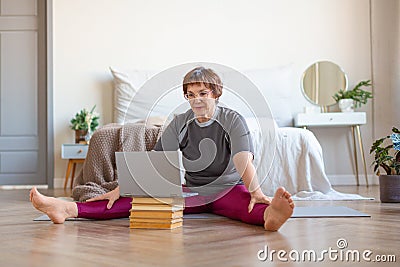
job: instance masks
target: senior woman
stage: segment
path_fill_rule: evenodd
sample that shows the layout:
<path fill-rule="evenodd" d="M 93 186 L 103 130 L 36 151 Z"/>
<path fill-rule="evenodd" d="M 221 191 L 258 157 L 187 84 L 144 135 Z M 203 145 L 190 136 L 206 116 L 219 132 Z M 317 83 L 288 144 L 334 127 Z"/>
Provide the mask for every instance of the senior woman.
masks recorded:
<path fill-rule="evenodd" d="M 241 115 L 235 111 L 218 105 L 218 100 L 222 93 L 222 83 L 220 78 L 213 70 L 202 67 L 197 67 L 186 74 L 183 81 L 183 92 L 191 107 L 187 112 L 177 115 L 167 127 L 155 146 L 153 150 L 164 151 L 174 151 L 180 149 L 183 156 L 183 163 L 186 171 L 185 176 L 186 181 L 185 190 L 196 192 L 200 195 L 186 198 L 184 213 L 193 213 L 210 212 L 250 224 L 263 225 L 266 230 L 277 231 L 287 220 L 293 212 L 294 204 L 289 193 L 282 187 L 277 189 L 272 200 L 263 194 L 260 188 L 253 163 L 254 155 L 251 137 L 245 121 Z M 30 199 L 35 208 L 47 214 L 54 223 L 62 223 L 68 218 L 75 217 L 101 219 L 128 217 L 132 199 L 120 196 L 118 187 L 112 191 L 81 203 L 67 202 L 42 195 L 34 187 L 30 193 Z"/>

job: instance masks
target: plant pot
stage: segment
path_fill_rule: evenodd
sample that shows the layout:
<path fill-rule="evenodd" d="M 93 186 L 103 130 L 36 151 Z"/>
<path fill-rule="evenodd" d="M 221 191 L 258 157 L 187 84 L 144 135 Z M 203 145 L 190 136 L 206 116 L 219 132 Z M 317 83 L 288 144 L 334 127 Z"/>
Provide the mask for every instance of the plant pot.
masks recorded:
<path fill-rule="evenodd" d="M 75 143 L 79 144 L 80 143 L 86 143 L 85 137 L 87 134 L 87 130 L 75 130 Z"/>
<path fill-rule="evenodd" d="M 379 177 L 380 193 L 380 198 L 381 202 L 388 203 L 400 203 L 400 175 L 380 175 Z"/>
<path fill-rule="evenodd" d="M 340 100 L 339 101 L 339 107 L 342 112 L 354 112 L 354 103 L 353 99 L 342 99 Z"/>

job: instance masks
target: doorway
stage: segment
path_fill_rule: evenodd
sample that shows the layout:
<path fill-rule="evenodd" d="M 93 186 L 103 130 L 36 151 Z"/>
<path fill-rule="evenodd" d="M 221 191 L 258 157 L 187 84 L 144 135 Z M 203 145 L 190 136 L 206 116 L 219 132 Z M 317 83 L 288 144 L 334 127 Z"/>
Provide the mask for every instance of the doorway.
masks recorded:
<path fill-rule="evenodd" d="M 52 188 L 53 180 L 52 173 L 49 173 L 48 164 L 51 157 L 48 134 L 52 135 L 52 131 L 48 130 L 49 123 L 48 110 L 47 72 L 46 27 L 46 0 L 0 0 L 0 185 L 42 185 L 49 184 Z"/>

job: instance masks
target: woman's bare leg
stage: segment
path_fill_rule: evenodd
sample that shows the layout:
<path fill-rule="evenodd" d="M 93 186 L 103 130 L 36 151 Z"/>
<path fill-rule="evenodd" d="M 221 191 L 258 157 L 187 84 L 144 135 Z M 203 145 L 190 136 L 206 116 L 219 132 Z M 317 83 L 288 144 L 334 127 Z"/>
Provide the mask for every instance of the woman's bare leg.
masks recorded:
<path fill-rule="evenodd" d="M 78 216 L 78 209 L 76 203 L 72 202 L 69 202 L 51 197 L 43 195 L 37 191 L 36 187 L 33 187 L 30 192 L 30 200 L 35 208 L 40 211 L 46 214 L 54 223 L 58 224 L 63 223 L 68 218 L 74 218 Z"/>

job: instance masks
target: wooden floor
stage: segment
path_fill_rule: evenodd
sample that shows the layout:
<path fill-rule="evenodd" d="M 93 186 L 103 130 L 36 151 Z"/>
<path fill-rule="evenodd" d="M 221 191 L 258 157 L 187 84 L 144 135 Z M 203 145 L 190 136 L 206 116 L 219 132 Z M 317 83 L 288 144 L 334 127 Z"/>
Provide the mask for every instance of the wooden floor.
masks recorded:
<path fill-rule="evenodd" d="M 196 219 L 185 220 L 183 228 L 172 230 L 132 230 L 128 228 L 129 221 L 125 219 L 102 221 L 69 221 L 62 225 L 55 225 L 50 222 L 33 222 L 32 220 L 42 214 L 32 208 L 28 195 L 28 190 L 0 190 L 0 241 L 0 266 L 181 266 L 261 266 L 285 264 L 274 255 L 273 260 L 259 261 L 257 253 L 268 245 L 268 250 L 284 250 L 289 263 L 294 264 L 288 254 L 295 250 L 301 253 L 305 250 L 315 250 L 318 256 L 324 250 L 335 249 L 343 252 L 350 250 L 372 250 L 371 260 L 378 255 L 395 255 L 397 263 L 385 263 L 347 262 L 333 259 L 336 254 L 332 254 L 332 261 L 326 253 L 325 260 L 318 265 L 345 266 L 399 266 L 400 256 L 400 204 L 383 204 L 379 202 L 379 189 L 376 185 L 369 188 L 350 186 L 335 188 L 341 192 L 356 193 L 377 198 L 376 200 L 348 201 L 296 201 L 297 206 L 316 206 L 343 205 L 370 214 L 372 218 L 337 218 L 291 219 L 277 233 L 265 232 L 262 227 L 249 225 L 228 219 Z M 43 193 L 56 196 L 68 196 L 69 192 L 61 190 L 39 190 Z M 337 244 L 339 238 L 344 238 L 347 243 L 347 249 L 339 250 Z M 308 266 L 316 264 L 305 260 L 299 265 Z"/>

